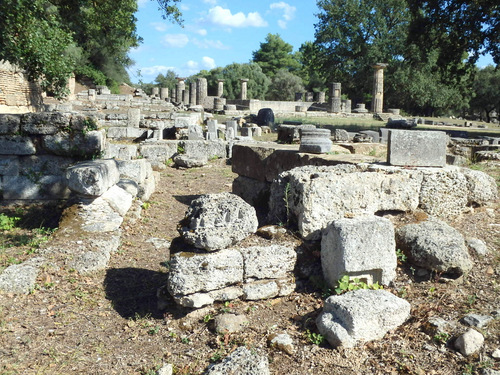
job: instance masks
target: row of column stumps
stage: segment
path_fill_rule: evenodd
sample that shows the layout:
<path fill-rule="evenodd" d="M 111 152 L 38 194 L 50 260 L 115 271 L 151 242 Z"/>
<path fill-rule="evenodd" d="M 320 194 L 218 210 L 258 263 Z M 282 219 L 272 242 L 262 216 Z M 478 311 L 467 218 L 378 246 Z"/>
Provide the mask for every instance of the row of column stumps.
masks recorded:
<path fill-rule="evenodd" d="M 185 104 L 198 105 L 203 105 L 205 99 L 208 95 L 208 86 L 206 78 L 200 78 L 190 83 L 189 90 L 186 90 L 185 78 L 177 77 L 177 82 L 173 100 L 177 102 L 181 102 Z M 377 63 L 373 65 L 374 71 L 374 78 L 372 102 L 372 107 L 371 109 L 373 113 L 383 113 L 383 86 L 384 75 L 383 71 L 388 65 L 384 63 Z M 341 83 L 334 82 L 330 84 L 330 98 L 328 108 L 328 112 L 333 113 L 340 113 L 342 109 L 341 88 Z M 244 78 L 240 79 L 241 85 L 240 100 L 247 100 L 248 83 L 249 79 Z M 152 96 L 159 96 L 163 100 L 168 97 L 169 92 L 168 88 L 153 88 Z M 221 98 L 223 96 L 224 84 L 224 79 L 218 79 L 217 97 Z M 324 92 L 319 94 L 323 94 L 319 99 L 320 102 L 324 102 Z"/>

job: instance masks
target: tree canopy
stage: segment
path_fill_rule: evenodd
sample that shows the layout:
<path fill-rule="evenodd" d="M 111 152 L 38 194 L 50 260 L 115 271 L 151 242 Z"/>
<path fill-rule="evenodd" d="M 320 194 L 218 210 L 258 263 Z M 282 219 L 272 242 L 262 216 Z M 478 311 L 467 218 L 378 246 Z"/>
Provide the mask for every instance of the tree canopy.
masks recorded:
<path fill-rule="evenodd" d="M 26 71 L 30 79 L 41 79 L 42 88 L 50 90 L 59 95 L 63 94 L 68 77 L 75 71 L 100 80 L 104 79 L 111 82 L 118 82 L 129 79 L 125 70 L 132 62 L 127 55 L 131 47 L 137 46 L 141 39 L 136 33 L 136 19 L 134 15 L 137 9 L 137 0 L 118 0 L 114 1 L 94 0 L 3 0 L 0 10 L 0 60 L 5 60 L 15 64 Z M 156 0 L 165 17 L 175 22 L 181 22 L 180 13 L 176 5 L 181 0 Z"/>
<path fill-rule="evenodd" d="M 266 37 L 265 42 L 261 43 L 259 50 L 253 52 L 253 62 L 257 63 L 262 68 L 262 72 L 271 78 L 281 69 L 285 69 L 289 71 L 299 70 L 300 64 L 297 60 L 296 56 L 292 53 L 293 49 L 292 45 L 287 43 L 277 34 L 268 34 Z"/>

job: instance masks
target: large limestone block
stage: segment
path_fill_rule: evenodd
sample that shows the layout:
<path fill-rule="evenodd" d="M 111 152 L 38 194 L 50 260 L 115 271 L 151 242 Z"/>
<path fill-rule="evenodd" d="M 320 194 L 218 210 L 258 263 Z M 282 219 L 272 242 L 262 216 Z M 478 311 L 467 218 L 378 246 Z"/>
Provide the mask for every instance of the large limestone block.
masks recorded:
<path fill-rule="evenodd" d="M 359 278 L 370 284 L 377 282 L 386 285 L 393 281 L 396 276 L 397 258 L 393 224 L 387 219 L 375 216 L 365 216 L 348 219 L 340 219 L 335 221 L 326 229 L 321 242 L 321 260 L 324 277 L 329 287 L 334 288 L 338 279 L 345 275 Z"/>
<path fill-rule="evenodd" d="M 168 290 L 171 295 L 186 295 L 201 292 L 207 292 L 223 288 L 243 281 L 243 257 L 239 251 L 232 249 L 228 249 L 208 254 L 184 253 L 178 253 L 172 256 L 170 264 L 170 270 L 168 278 Z"/>
<path fill-rule="evenodd" d="M 66 177 L 68 181 L 68 187 L 73 191 L 79 194 L 94 196 L 100 196 L 120 180 L 120 174 L 118 169 L 114 160 L 93 160 L 79 163 L 69 168 L 66 173 Z"/>
<path fill-rule="evenodd" d="M 138 147 L 136 145 L 118 144 L 108 143 L 103 157 L 107 159 L 112 158 L 119 160 L 129 160 L 137 158 Z"/>
<path fill-rule="evenodd" d="M 18 133 L 20 129 L 20 115 L 19 115 L 0 114 L 0 135 L 10 135 Z"/>
<path fill-rule="evenodd" d="M 225 141 L 218 139 L 210 141 L 200 140 L 188 140 L 180 141 L 179 144 L 182 148 L 185 155 L 189 157 L 193 157 L 199 159 L 210 159 L 215 157 L 220 158 L 226 158 L 227 156 L 226 146 L 227 146 Z"/>
<path fill-rule="evenodd" d="M 338 296 L 332 296 L 325 300 L 323 311 L 318 317 L 316 321 L 319 330 L 333 347 L 343 346 L 348 348 L 353 347 L 359 343 L 381 339 L 389 331 L 397 328 L 407 320 L 410 314 L 410 304 L 406 301 L 385 290 L 358 290 Z"/>
<path fill-rule="evenodd" d="M 19 165 L 22 175 L 34 177 L 39 176 L 53 175 L 56 176 L 64 176 L 68 167 L 72 165 L 75 161 L 73 158 L 53 155 L 34 155 L 32 156 L 27 156 L 19 157 Z"/>
<path fill-rule="evenodd" d="M 468 200 L 467 204 L 472 205 L 476 204 L 480 205 L 497 200 L 498 198 L 498 194 L 497 185 L 495 179 L 482 171 L 473 170 L 466 168 L 460 169 L 467 181 L 468 194 L 467 196 Z"/>
<path fill-rule="evenodd" d="M 300 233 L 305 239 L 312 240 L 320 239 L 322 229 L 327 227 L 332 221 L 342 218 L 347 214 L 373 214 L 379 211 L 395 210 L 404 212 L 414 210 L 418 207 L 421 178 L 404 170 L 393 169 L 379 172 L 363 172 L 361 166 L 347 165 L 326 167 L 303 167 L 294 169 L 281 175 L 279 180 L 275 181 L 271 187 L 270 208 L 269 218 L 274 221 L 278 220 L 296 222 Z"/>
<path fill-rule="evenodd" d="M 152 164 L 153 168 L 159 169 L 161 165 L 165 166 L 165 162 L 169 159 L 173 157 L 178 151 L 178 141 L 161 141 L 153 143 L 145 143 L 141 144 L 139 151 L 140 155 L 147 159 Z"/>
<path fill-rule="evenodd" d="M 445 132 L 429 131 L 391 130 L 389 133 L 388 145 L 387 162 L 392 165 L 403 166 L 432 167 L 444 167 L 446 164 L 446 157 L 447 137 Z"/>
<path fill-rule="evenodd" d="M 270 375 L 269 364 L 267 357 L 259 355 L 245 347 L 240 347 L 234 351 L 220 363 L 209 367 L 205 374 L 210 375 L 231 375 L 235 374 L 248 375 Z"/>
<path fill-rule="evenodd" d="M 186 242 L 193 245 L 198 248 L 213 251 L 225 248 L 245 238 L 257 230 L 258 222 L 255 209 L 244 201 L 239 197 L 230 193 L 218 193 L 205 195 L 193 201 L 187 211 L 186 216 L 179 231 Z"/>
<path fill-rule="evenodd" d="M 243 256 L 245 267 L 245 278 L 270 279 L 286 277 L 288 273 L 293 271 L 296 263 L 297 255 L 292 244 L 283 245 L 273 244 L 269 246 L 255 246 L 239 249 Z"/>
<path fill-rule="evenodd" d="M 133 200 L 132 194 L 129 193 L 117 185 L 114 185 L 108 189 L 102 196 L 103 199 L 108 202 L 108 203 L 116 212 L 122 216 L 125 216 L 132 204 Z"/>
<path fill-rule="evenodd" d="M 37 257 L 20 264 L 15 264 L 8 267 L 0 274 L 0 292 L 16 294 L 29 294 L 35 287 L 37 278 L 40 271 L 40 266 L 45 263 L 45 259 L 41 257 Z"/>
<path fill-rule="evenodd" d="M 408 254 L 410 262 L 420 267 L 433 271 L 446 273 L 459 276 L 470 271 L 473 264 L 465 243 L 463 236 L 456 230 L 444 222 L 435 218 L 431 218 L 426 221 L 420 223 L 407 225 L 399 228 L 396 232 L 396 240 L 398 248 Z"/>
<path fill-rule="evenodd" d="M 71 114 L 58 112 L 42 112 L 40 113 L 29 113 L 22 116 L 21 121 L 21 129 L 25 134 L 36 135 L 52 135 L 63 130 L 67 131 L 71 130 Z"/>
<path fill-rule="evenodd" d="M 36 153 L 36 149 L 35 145 L 30 137 L 27 137 L 16 135 L 7 136 L 0 136 L 0 155 L 32 155 Z"/>
<path fill-rule="evenodd" d="M 200 125 L 201 123 L 201 114 L 199 113 L 192 113 L 194 114 L 186 115 L 176 115 L 174 119 L 174 126 L 177 128 L 187 128 L 191 126 Z"/>
<path fill-rule="evenodd" d="M 108 202 L 101 197 L 82 201 L 79 205 L 77 214 L 80 219 L 83 220 L 81 227 L 83 231 L 98 233 L 104 233 L 113 232 L 119 229 L 123 221 L 123 217 L 114 209 L 110 205 Z"/>
<path fill-rule="evenodd" d="M 152 176 L 153 172 L 151 165 L 147 160 L 143 159 L 138 159 L 134 160 L 121 160 L 116 162 L 118 169 L 121 178 L 128 178 L 133 180 L 140 184 L 144 183 L 144 182 L 148 177 Z"/>
<path fill-rule="evenodd" d="M 67 180 L 62 176 L 55 176 L 51 175 L 39 176 L 38 175 L 24 176 L 19 175 L 15 177 L 5 176 L 3 178 L 3 198 L 7 200 L 53 200 L 68 199 L 70 192 L 67 187 Z"/>
<path fill-rule="evenodd" d="M 56 155 L 65 156 L 69 156 L 85 158 L 90 158 L 101 155 L 105 149 L 105 132 L 103 129 L 81 133 L 59 133 L 52 135 L 47 135 L 42 138 L 42 147 L 48 152 Z"/>
<path fill-rule="evenodd" d="M 18 176 L 20 169 L 19 157 L 15 156 L 0 156 L 0 175 L 3 176 Z"/>

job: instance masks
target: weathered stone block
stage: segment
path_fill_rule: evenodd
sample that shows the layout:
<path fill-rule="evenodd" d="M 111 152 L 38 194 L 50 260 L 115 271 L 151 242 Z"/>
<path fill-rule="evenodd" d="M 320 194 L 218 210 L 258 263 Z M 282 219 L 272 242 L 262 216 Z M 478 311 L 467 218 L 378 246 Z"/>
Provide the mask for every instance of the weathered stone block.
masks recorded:
<path fill-rule="evenodd" d="M 190 157 L 199 158 L 205 158 L 210 159 L 214 157 L 221 158 L 227 158 L 226 141 L 218 139 L 211 141 L 199 140 L 189 140 L 179 141 L 179 145 L 183 148 L 184 154 Z"/>
<path fill-rule="evenodd" d="M 69 156 L 85 158 L 89 158 L 100 155 L 105 151 L 105 134 L 104 130 L 99 130 L 97 131 L 91 131 L 84 134 L 80 133 L 76 134 L 62 133 L 58 133 L 54 135 L 48 135 L 43 138 L 42 145 L 45 150 L 56 155 L 65 156 Z"/>
<path fill-rule="evenodd" d="M 120 174 L 114 160 L 93 160 L 79 163 L 72 167 L 68 168 L 66 175 L 68 186 L 71 190 L 79 194 L 94 196 L 100 196 L 120 180 Z"/>
<path fill-rule="evenodd" d="M 135 181 L 139 184 L 142 184 L 148 177 L 152 176 L 153 171 L 150 163 L 145 159 L 138 159 L 125 161 L 120 160 L 116 162 L 118 169 L 121 178 L 129 178 Z"/>
<path fill-rule="evenodd" d="M 159 164 L 164 164 L 167 160 L 171 158 L 177 153 L 178 141 L 160 141 L 160 142 L 140 144 L 139 153 L 151 163 L 156 168 Z"/>
<path fill-rule="evenodd" d="M 144 137 L 145 131 L 144 129 L 141 129 L 133 127 L 109 127 L 107 133 L 107 137 L 110 138 L 114 139 L 127 138 L 139 138 Z"/>
<path fill-rule="evenodd" d="M 13 135 L 20 132 L 20 115 L 16 115 L 0 114 L 0 135 Z"/>
<path fill-rule="evenodd" d="M 279 292 L 279 288 L 275 280 L 259 280 L 258 281 L 247 283 L 243 285 L 243 298 L 246 300 L 259 300 L 272 298 L 278 296 Z"/>
<path fill-rule="evenodd" d="M 17 176 L 19 173 L 20 169 L 19 158 L 15 156 L 0 156 L 0 175 L 5 176 Z"/>
<path fill-rule="evenodd" d="M 10 136 L 0 136 L 0 155 L 32 155 L 36 153 L 36 148 L 31 138 L 15 135 Z"/>
<path fill-rule="evenodd" d="M 297 255 L 291 244 L 285 245 L 286 246 L 274 244 L 269 246 L 254 246 L 246 248 L 241 248 L 240 251 L 242 253 L 245 267 L 245 279 L 251 278 L 264 279 L 273 279 L 286 277 L 288 273 L 293 271 L 296 263 Z"/>
<path fill-rule="evenodd" d="M 119 160 L 129 160 L 137 158 L 138 146 L 134 145 L 120 144 L 108 143 L 103 157 L 107 159 L 112 158 Z"/>
<path fill-rule="evenodd" d="M 102 196 L 103 199 L 108 202 L 111 208 L 113 208 L 116 212 L 122 216 L 122 217 L 126 215 L 132 204 L 133 199 L 132 195 L 123 189 L 116 185 L 111 186 Z"/>
<path fill-rule="evenodd" d="M 397 259 L 395 249 L 394 228 L 391 222 L 387 219 L 375 216 L 363 216 L 350 219 L 345 218 L 334 221 L 330 226 L 325 229 L 321 243 L 321 261 L 324 277 L 329 287 L 334 288 L 341 277 L 345 275 L 361 279 L 368 284 L 378 283 L 386 285 L 393 281 L 396 276 Z"/>
<path fill-rule="evenodd" d="M 403 166 L 442 167 L 446 166 L 446 156 L 447 138 L 446 133 L 434 131 L 415 131 L 393 130 L 389 132 L 387 162 L 392 165 Z"/>
<path fill-rule="evenodd" d="M 67 184 L 65 178 L 61 176 L 52 176 L 48 175 L 42 176 L 22 176 L 20 175 L 16 177 L 4 176 L 3 181 L 3 198 L 7 200 L 56 200 L 68 198 L 70 192 L 67 188 Z"/>
<path fill-rule="evenodd" d="M 170 264 L 170 270 L 168 280 L 168 290 L 171 295 L 186 295 L 198 292 L 207 292 L 223 288 L 243 281 L 243 257 L 237 250 L 231 249 L 228 249 L 208 254 L 178 253 L 172 256 Z"/>
<path fill-rule="evenodd" d="M 47 175 L 64 176 L 67 168 L 75 162 L 73 158 L 61 156 L 49 155 L 35 155 L 31 156 L 25 156 L 19 157 L 19 165 L 22 175 L 33 178 L 35 178 Z"/>
<path fill-rule="evenodd" d="M 67 131 L 71 130 L 71 115 L 59 112 L 43 112 L 39 113 L 30 113 L 26 114 L 21 117 L 21 132 L 32 135 L 52 135 L 64 130 Z"/>

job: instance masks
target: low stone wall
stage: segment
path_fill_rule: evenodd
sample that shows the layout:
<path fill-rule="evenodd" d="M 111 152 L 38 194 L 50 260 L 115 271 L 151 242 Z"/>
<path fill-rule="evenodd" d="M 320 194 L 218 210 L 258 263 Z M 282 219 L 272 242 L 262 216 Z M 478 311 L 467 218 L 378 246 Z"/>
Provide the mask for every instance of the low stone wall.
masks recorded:
<path fill-rule="evenodd" d="M 24 113 L 38 110 L 43 106 L 42 97 L 42 92 L 40 86 L 33 82 L 29 82 L 26 78 L 24 73 L 20 69 L 5 61 L 0 61 L 0 113 Z"/>
<path fill-rule="evenodd" d="M 21 115 L 0 115 L 0 198 L 4 201 L 31 200 L 57 200 L 67 198 L 69 194 L 64 176 L 67 167 L 78 160 L 83 160 L 102 156 L 105 148 L 105 130 L 98 130 L 98 125 L 94 118 L 85 115 L 53 112 L 41 112 Z"/>

